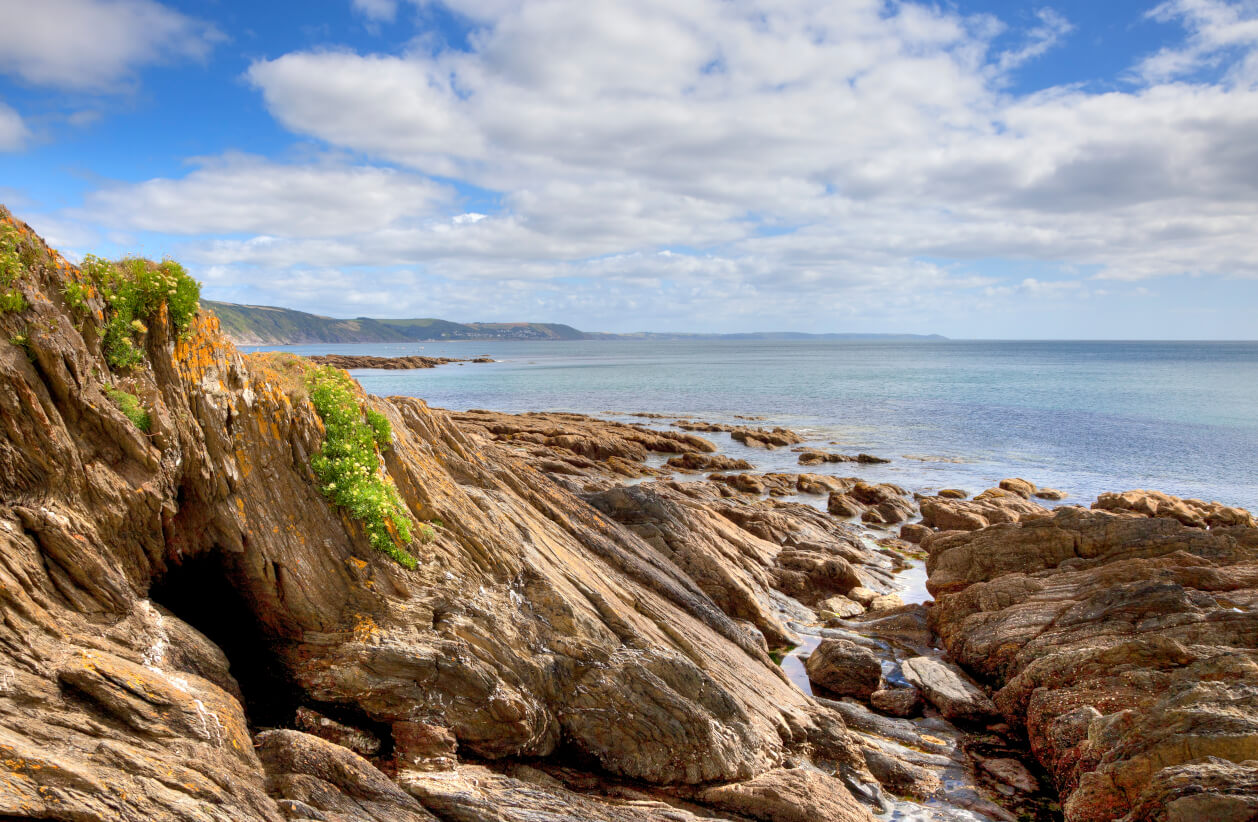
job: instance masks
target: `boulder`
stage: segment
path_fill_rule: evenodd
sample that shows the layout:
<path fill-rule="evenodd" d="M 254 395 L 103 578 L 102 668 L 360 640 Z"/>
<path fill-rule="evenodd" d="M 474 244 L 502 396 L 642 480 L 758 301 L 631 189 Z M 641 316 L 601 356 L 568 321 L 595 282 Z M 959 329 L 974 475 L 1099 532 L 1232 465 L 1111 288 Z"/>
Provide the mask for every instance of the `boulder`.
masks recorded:
<path fill-rule="evenodd" d="M 902 526 L 900 530 L 900 538 L 912 544 L 920 544 L 927 537 L 933 533 L 932 529 L 926 526 L 916 523 L 909 523 Z"/>
<path fill-rule="evenodd" d="M 818 602 L 815 609 L 824 618 L 836 617 L 842 619 L 860 615 L 866 611 L 864 606 L 845 596 L 835 595 Z"/>
<path fill-rule="evenodd" d="M 1007 478 L 998 483 L 999 488 L 1016 494 L 1024 499 L 1029 499 L 1036 494 L 1037 488 L 1035 484 L 1020 478 Z"/>
<path fill-rule="evenodd" d="M 890 716 L 906 718 L 920 714 L 924 703 L 917 688 L 893 687 L 876 690 L 870 696 L 870 703 L 874 710 Z"/>
<path fill-rule="evenodd" d="M 868 649 L 845 639 L 824 639 L 806 659 L 805 668 L 810 681 L 840 696 L 849 696 L 865 700 L 878 688 L 881 681 L 881 664 L 877 656 Z"/>
<path fill-rule="evenodd" d="M 944 717 L 953 721 L 984 722 L 995 720 L 999 715 L 996 706 L 983 690 L 958 669 L 953 666 L 930 657 L 915 657 L 902 662 L 902 668 L 905 676 Z"/>

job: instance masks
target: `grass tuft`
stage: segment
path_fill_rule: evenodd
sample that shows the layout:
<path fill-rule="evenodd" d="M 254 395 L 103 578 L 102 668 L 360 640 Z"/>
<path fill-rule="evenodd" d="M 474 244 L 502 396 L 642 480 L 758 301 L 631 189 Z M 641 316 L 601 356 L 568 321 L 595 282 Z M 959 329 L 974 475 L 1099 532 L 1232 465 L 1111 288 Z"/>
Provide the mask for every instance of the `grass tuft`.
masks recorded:
<path fill-rule="evenodd" d="M 362 525 L 372 545 L 406 568 L 414 569 L 418 561 L 403 548 L 411 542 L 412 534 L 411 518 L 392 479 L 383 471 L 378 449 L 380 432 L 364 415 L 355 393 L 352 380 L 342 371 L 329 366 L 312 369 L 307 378 L 310 399 L 326 428 L 326 437 L 320 452 L 312 458 L 311 465 L 320 482 L 324 495 Z"/>
<path fill-rule="evenodd" d="M 149 433 L 151 429 L 151 418 L 149 413 L 142 405 L 137 396 L 113 387 L 107 386 L 104 391 L 108 397 L 131 422 L 142 432 Z"/>

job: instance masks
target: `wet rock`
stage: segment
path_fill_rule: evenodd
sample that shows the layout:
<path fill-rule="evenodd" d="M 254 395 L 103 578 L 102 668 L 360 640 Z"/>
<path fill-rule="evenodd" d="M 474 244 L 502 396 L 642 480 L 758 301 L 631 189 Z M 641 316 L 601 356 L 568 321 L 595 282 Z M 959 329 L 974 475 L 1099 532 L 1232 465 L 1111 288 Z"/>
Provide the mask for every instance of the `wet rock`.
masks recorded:
<path fill-rule="evenodd" d="M 1170 518 L 1190 526 L 1202 528 L 1235 525 L 1253 527 L 1258 526 L 1251 514 L 1243 509 L 1225 506 L 1217 502 L 1205 502 L 1194 499 L 1183 499 L 1156 491 L 1136 490 L 1120 493 L 1107 493 L 1100 495 L 1091 507 L 1097 510 L 1125 512 L 1153 518 Z"/>
<path fill-rule="evenodd" d="M 847 455 L 815 450 L 805 450 L 800 453 L 798 461 L 802 465 L 814 465 L 826 463 L 844 463 L 877 464 L 889 463 L 890 460 L 863 453 L 855 455 Z"/>
<path fill-rule="evenodd" d="M 900 538 L 912 544 L 920 544 L 925 538 L 934 532 L 928 527 L 917 523 L 910 523 L 901 526 L 900 533 Z"/>
<path fill-rule="evenodd" d="M 738 427 L 730 431 L 731 438 L 749 447 L 771 450 L 803 442 L 804 438 L 795 432 L 779 427 L 770 429 L 762 428 Z"/>
<path fill-rule="evenodd" d="M 731 458 L 723 455 L 705 454 L 690 452 L 677 457 L 672 457 L 667 460 L 666 464 L 670 467 L 688 471 L 744 471 L 751 470 L 753 465 L 744 460 Z"/>
<path fill-rule="evenodd" d="M 1060 501 L 1066 499 L 1069 495 L 1065 492 L 1057 489 L 1040 487 L 1033 493 L 1036 498 L 1052 501 Z"/>
<path fill-rule="evenodd" d="M 824 639 L 807 658 L 805 667 L 810 681 L 840 696 L 849 696 L 865 700 L 878 688 L 881 681 L 881 662 L 873 652 L 850 641 L 839 639 Z"/>
<path fill-rule="evenodd" d="M 867 607 L 868 612 L 873 613 L 892 611 L 904 607 L 905 603 L 899 595 L 894 593 L 881 595 L 876 597 L 870 601 Z"/>
<path fill-rule="evenodd" d="M 846 596 L 850 599 L 866 607 L 880 594 L 862 586 L 857 586 L 846 592 Z"/>
<path fill-rule="evenodd" d="M 890 716 L 907 718 L 920 714 L 923 706 L 921 695 L 916 688 L 893 687 L 874 691 L 870 696 L 870 705 L 879 712 Z"/>
<path fill-rule="evenodd" d="M 699 795 L 702 802 L 720 810 L 767 822 L 872 822 L 874 818 L 866 807 L 857 802 L 840 780 L 811 768 L 775 769 L 743 783 L 710 788 Z"/>
<path fill-rule="evenodd" d="M 1036 494 L 1037 488 L 1035 484 L 1024 479 L 1018 478 L 1009 478 L 1001 480 L 998 484 L 999 488 L 1016 494 L 1024 499 L 1029 499 Z"/>
<path fill-rule="evenodd" d="M 945 718 L 956 721 L 973 722 L 983 722 L 997 718 L 999 715 L 995 705 L 983 690 L 952 666 L 930 657 L 915 657 L 902 662 L 902 668 L 905 676 Z"/>
<path fill-rule="evenodd" d="M 1039 790 L 1039 782 L 1022 763 L 1015 759 L 1009 758 L 984 758 L 979 760 L 980 767 L 998 781 L 1022 793 L 1033 793 Z"/>
<path fill-rule="evenodd" d="M 922 499 L 919 503 L 922 519 L 922 525 L 941 530 L 953 530 L 972 531 L 997 523 L 1014 522 L 1049 514 L 1048 509 L 1023 497 L 1019 494 L 1002 489 L 988 489 L 971 500 L 959 499 L 939 496 Z"/>
<path fill-rule="evenodd" d="M 481 363 L 494 361 L 488 358 L 467 359 L 415 356 L 383 357 L 377 356 L 332 354 L 309 357 L 312 362 L 343 369 L 374 369 L 397 370 L 429 369 L 445 364 L 471 362 Z"/>
<path fill-rule="evenodd" d="M 832 514 L 839 517 L 847 518 L 859 516 L 864 510 L 863 506 L 848 495 L 841 493 L 831 493 L 828 500 L 827 506 L 827 510 Z"/>
<path fill-rule="evenodd" d="M 961 500 L 969 498 L 969 493 L 960 489 L 943 489 L 938 492 L 937 496 L 946 499 L 956 499 Z"/>
<path fill-rule="evenodd" d="M 865 612 L 865 607 L 846 596 L 836 595 L 827 598 L 817 603 L 816 608 L 817 612 L 825 618 L 836 617 L 840 619 L 859 615 Z"/>

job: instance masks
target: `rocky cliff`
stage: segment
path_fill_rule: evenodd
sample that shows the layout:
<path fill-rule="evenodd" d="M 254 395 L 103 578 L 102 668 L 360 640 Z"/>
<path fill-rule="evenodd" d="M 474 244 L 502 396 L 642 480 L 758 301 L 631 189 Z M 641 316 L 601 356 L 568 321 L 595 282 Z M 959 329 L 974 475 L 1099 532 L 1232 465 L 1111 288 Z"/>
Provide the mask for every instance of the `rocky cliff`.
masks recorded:
<path fill-rule="evenodd" d="M 2 210 L 23 266 L 15 281 L 27 307 L 0 315 L 0 603 L 0 816 L 65 820 L 494 819 L 684 819 L 716 812 L 765 819 L 867 819 L 851 790 L 875 796 L 878 787 L 839 715 L 801 694 L 770 659 L 760 631 L 723 610 L 671 557 L 503 451 L 487 454 L 444 414 L 415 399 L 358 398 L 392 425 L 383 465 L 419 528 L 408 549 L 420 562 L 407 571 L 373 548 L 360 524 L 326 501 L 309 465 L 326 432 L 305 391 L 300 360 L 242 356 L 221 336 L 215 316 L 202 311 L 181 336 L 163 305 L 134 332 L 142 360 L 130 368 L 110 368 L 104 350 L 110 308 L 99 289 Z M 532 767 L 542 762 L 597 776 L 600 789 L 587 796 Z M 144 432 L 114 398 L 120 392 L 134 397 L 147 416 Z M 632 784 L 613 795 L 603 780 Z"/>

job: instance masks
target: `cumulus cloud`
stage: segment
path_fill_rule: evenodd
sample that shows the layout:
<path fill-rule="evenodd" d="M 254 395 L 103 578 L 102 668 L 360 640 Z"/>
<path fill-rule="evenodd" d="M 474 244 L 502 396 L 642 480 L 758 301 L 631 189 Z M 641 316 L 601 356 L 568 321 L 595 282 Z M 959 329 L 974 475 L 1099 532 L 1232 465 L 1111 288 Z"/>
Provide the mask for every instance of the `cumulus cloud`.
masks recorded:
<path fill-rule="evenodd" d="M 255 234 L 279 237 L 329 237 L 369 233 L 407 219 L 433 215 L 451 199 L 451 190 L 422 176 L 378 167 L 348 165 L 332 160 L 319 164 L 281 164 L 250 155 L 231 154 L 202 160 L 196 170 L 179 179 L 162 178 L 97 190 L 87 197 L 85 217 L 131 229 L 174 234 Z"/>
<path fill-rule="evenodd" d="M 28 130 L 21 116 L 9 106 L 0 101 L 0 151 L 14 151 L 23 147 L 30 135 Z"/>
<path fill-rule="evenodd" d="M 33 85 L 92 92 L 111 91 L 131 80 L 132 72 L 140 66 L 184 59 L 203 59 L 222 36 L 212 25 L 197 20 L 153 0 L 0 0 L 0 72 L 14 75 Z"/>
<path fill-rule="evenodd" d="M 254 62 L 245 74 L 275 118 L 291 131 L 408 172 L 357 169 L 364 182 L 303 188 L 311 223 L 302 225 L 288 198 L 258 192 L 229 169 L 201 169 L 180 180 L 163 180 L 97 194 L 96 206 L 133 205 L 130 228 L 253 235 L 189 240 L 180 252 L 227 282 L 243 271 L 298 272 L 303 283 L 330 267 L 422 282 L 425 296 L 450 300 L 450 315 L 477 293 L 502 316 L 524 316 L 527 307 L 580 310 L 588 323 L 604 316 L 621 330 L 634 312 L 685 326 L 702 316 L 711 328 L 794 324 L 821 330 L 846 317 L 921 317 L 941 307 L 1100 293 L 1084 277 L 1121 281 L 1189 273 L 1258 278 L 1252 247 L 1258 215 L 1258 89 L 1241 81 L 1258 51 L 1252 1 L 1172 0 L 1152 13 L 1185 26 L 1183 43 L 1138 62 L 1126 90 L 1097 93 L 1077 86 L 1011 94 L 1014 74 L 1061 43 L 1074 28 L 1060 13 L 1044 6 L 1026 26 L 925 3 L 722 0 L 575 5 L 557 0 L 451 0 L 444 5 L 474 24 L 465 48 L 434 48 L 429 38 L 403 52 L 299 51 Z M 389 208 L 383 199 L 415 200 L 407 187 L 426 177 L 448 178 L 491 194 L 496 207 Z M 1019 276 L 995 283 L 991 260 L 1060 267 L 1061 276 Z M 1227 80 L 1187 82 L 1192 69 L 1213 61 Z M 369 20 L 396 13 L 395 4 L 354 2 Z M 338 211 L 355 214 L 357 230 L 325 230 Z M 198 212 L 210 196 L 235 202 L 221 214 Z M 339 292 L 307 284 L 312 301 Z"/>

